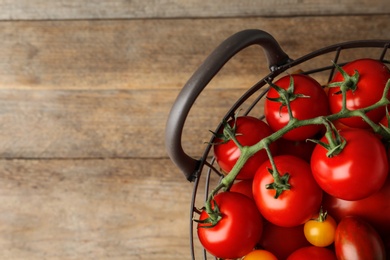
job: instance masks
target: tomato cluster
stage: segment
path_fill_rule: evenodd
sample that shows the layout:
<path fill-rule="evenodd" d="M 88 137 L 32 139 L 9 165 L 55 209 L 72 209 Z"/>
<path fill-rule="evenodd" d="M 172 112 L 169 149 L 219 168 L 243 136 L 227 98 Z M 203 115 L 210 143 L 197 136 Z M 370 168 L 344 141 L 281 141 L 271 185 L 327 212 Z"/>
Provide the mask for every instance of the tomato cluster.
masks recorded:
<path fill-rule="evenodd" d="M 390 70 L 383 62 L 370 59 L 360 59 L 348 63 L 341 67 L 335 64 L 337 70 L 331 82 L 324 87 L 312 77 L 302 73 L 283 76 L 274 82 L 269 82 L 270 87 L 264 105 L 265 121 L 249 116 L 239 116 L 225 123 L 215 135 L 214 154 L 218 164 L 225 176 L 217 188 L 212 191 L 198 220 L 198 237 L 204 248 L 210 253 L 221 259 L 365 259 L 385 259 L 390 256 L 390 202 L 389 147 L 390 133 L 387 108 L 390 104 L 388 91 L 390 87 Z"/>

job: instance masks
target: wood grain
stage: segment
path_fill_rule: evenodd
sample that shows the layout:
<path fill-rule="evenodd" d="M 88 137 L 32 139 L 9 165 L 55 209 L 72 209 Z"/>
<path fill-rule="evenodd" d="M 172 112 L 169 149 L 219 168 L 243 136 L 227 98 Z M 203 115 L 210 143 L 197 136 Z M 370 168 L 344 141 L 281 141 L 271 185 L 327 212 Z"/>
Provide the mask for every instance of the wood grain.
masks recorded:
<path fill-rule="evenodd" d="M 7 20 L 41 20 L 86 19 L 118 19 L 181 18 L 188 18 L 231 17 L 265 16 L 270 17 L 275 16 L 338 15 L 375 14 L 389 14 L 390 8 L 386 0 L 347 0 L 341 1 L 333 0 L 323 1 L 291 0 L 275 1 L 259 0 L 225 1 L 219 0 L 215 1 L 177 0 L 164 1 L 148 0 L 137 0 L 129 1 L 123 0 L 103 1 L 95 0 L 85 1 L 67 0 L 69 1 L 57 0 L 48 1 L 40 0 L 21 0 L 17 1 L 9 0 L 2 0 L 0 3 L 0 19 Z"/>
<path fill-rule="evenodd" d="M 115 159 L 111 160 L 0 160 L 0 223 L 0 259 L 174 259 L 189 259 L 188 232 L 189 207 L 191 184 L 179 181 L 182 178 L 168 159 L 144 159 L 128 160 Z"/>
<path fill-rule="evenodd" d="M 361 39 L 390 38 L 389 7 L 384 1 L 360 1 L 355 10 L 349 11 L 352 1 L 345 1 L 341 7 L 337 1 L 319 1 L 316 6 L 310 1 L 274 1 L 272 6 L 266 1 L 240 1 L 239 6 L 231 1 L 222 8 L 220 2 L 164 1 L 164 8 L 151 1 L 23 1 L 0 0 L 0 119 L 0 259 L 168 259 L 190 259 L 188 237 L 188 214 L 192 186 L 166 156 L 164 139 L 165 123 L 170 109 L 181 88 L 199 65 L 219 43 L 237 31 L 250 28 L 262 29 L 271 33 L 290 56 L 295 58 L 324 46 L 344 41 Z M 268 72 L 261 47 L 251 47 L 236 56 L 227 64 L 199 97 L 188 117 L 183 137 L 183 145 L 190 156 L 199 157 L 210 136 L 209 129 L 213 129 L 234 101 L 248 88 Z M 358 56 L 365 54 L 364 50 L 354 53 Z"/>
<path fill-rule="evenodd" d="M 390 38 L 389 16 L 303 17 L 288 19 L 266 19 L 262 18 L 206 20 L 93 21 L 0 22 L 0 37 L 6 40 L 0 42 L 0 105 L 1 109 L 0 126 L 0 157 L 7 158 L 157 158 L 165 157 L 164 139 L 165 123 L 170 109 L 180 89 L 199 65 L 219 43 L 232 34 L 242 29 L 259 27 L 273 34 L 285 51 L 293 58 L 297 57 L 324 46 L 348 40 L 382 38 Z M 190 114 L 183 139 L 190 155 L 200 156 L 204 147 L 204 142 L 209 140 L 209 130 L 213 129 L 234 101 L 249 87 L 269 72 L 262 50 L 258 47 L 251 47 L 234 57 L 222 70 L 198 99 L 195 110 Z M 365 55 L 362 49 L 357 55 Z M 311 31 L 309 41 L 307 30 Z M 301 24 L 309 24 L 304 29 Z M 338 27 L 341 21 L 344 27 Z M 339 33 L 334 33 L 336 27 Z"/>
<path fill-rule="evenodd" d="M 211 51 L 226 38 L 241 30 L 254 28 L 264 30 L 272 34 L 286 52 L 293 58 L 301 56 L 309 52 L 328 45 L 351 40 L 389 38 L 389 15 L 377 16 L 342 16 L 320 17 L 270 18 L 222 19 L 143 20 L 87 21 L 68 21 L 0 22 L 0 89 L 8 88 L 17 89 L 34 88 L 57 89 L 179 89 Z M 262 50 L 254 47 L 236 57 L 222 73 L 224 80 L 216 82 L 220 88 L 238 88 L 257 81 L 259 75 L 267 73 L 267 66 Z"/>

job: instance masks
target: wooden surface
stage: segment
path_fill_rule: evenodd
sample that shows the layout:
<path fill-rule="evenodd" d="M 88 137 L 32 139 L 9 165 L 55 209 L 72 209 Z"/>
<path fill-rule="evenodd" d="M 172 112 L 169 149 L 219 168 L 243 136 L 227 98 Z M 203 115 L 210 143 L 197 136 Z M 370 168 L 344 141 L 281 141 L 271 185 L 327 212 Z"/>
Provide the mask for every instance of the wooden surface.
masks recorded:
<path fill-rule="evenodd" d="M 166 155 L 164 140 L 165 123 L 171 106 L 183 85 L 208 54 L 222 41 L 235 32 L 250 28 L 262 29 L 272 34 L 292 59 L 324 46 L 344 41 L 363 39 L 390 39 L 390 11 L 387 1 L 346 1 L 341 5 L 336 1 L 274 1 L 241 1 L 239 6 L 231 1 L 222 6 L 221 1 L 204 1 L 201 6 L 194 1 L 167 1 L 159 6 L 156 1 L 62 1 L 13 1 L 2 0 L 0 6 L 0 259 L 190 259 L 188 237 L 188 215 L 192 184 L 188 183 Z M 199 98 L 187 121 L 183 137 L 183 145 L 188 153 L 195 157 L 199 157 L 212 129 L 239 94 L 268 72 L 262 49 L 255 47 L 241 52 L 224 68 Z"/>

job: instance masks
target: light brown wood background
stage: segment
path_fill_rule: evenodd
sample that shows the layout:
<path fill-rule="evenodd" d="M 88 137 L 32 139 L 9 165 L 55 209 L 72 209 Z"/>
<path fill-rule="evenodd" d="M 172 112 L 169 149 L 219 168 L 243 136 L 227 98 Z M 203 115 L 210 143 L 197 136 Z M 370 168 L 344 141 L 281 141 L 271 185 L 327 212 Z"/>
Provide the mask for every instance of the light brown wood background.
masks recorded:
<path fill-rule="evenodd" d="M 171 106 L 183 85 L 208 54 L 223 40 L 239 30 L 255 28 L 267 31 L 277 39 L 284 50 L 293 58 L 328 45 L 348 40 L 390 38 L 390 6 L 386 0 L 307 1 L 303 0 L 259 1 L 192 1 L 176 0 L 166 1 L 138 0 L 88 1 L 0 0 L 0 259 L 190 259 L 188 237 L 188 215 L 192 186 L 167 157 L 164 144 L 165 123 Z M 185 150 L 196 157 L 200 155 L 211 129 L 240 93 L 267 72 L 266 64 L 261 50 L 254 48 L 245 51 L 233 59 L 200 97 L 195 110 L 190 113 L 183 138 Z"/>

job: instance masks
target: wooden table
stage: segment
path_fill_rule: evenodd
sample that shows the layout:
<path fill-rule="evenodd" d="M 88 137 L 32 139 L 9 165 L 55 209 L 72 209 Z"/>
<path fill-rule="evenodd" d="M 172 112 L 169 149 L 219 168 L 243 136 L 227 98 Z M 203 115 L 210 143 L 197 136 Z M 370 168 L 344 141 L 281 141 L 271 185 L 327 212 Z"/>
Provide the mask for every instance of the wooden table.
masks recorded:
<path fill-rule="evenodd" d="M 28 0 L 10 1 L 1 0 L 0 6 L 0 259 L 190 259 L 188 243 L 188 213 L 192 186 L 171 162 L 166 153 L 164 141 L 165 123 L 171 106 L 183 85 L 199 65 L 218 44 L 233 33 L 250 28 L 262 29 L 272 34 L 292 59 L 324 46 L 344 41 L 363 39 L 390 39 L 390 6 L 386 0 L 346 1 L 297 1 L 223 1 L 164 1 L 163 5 L 150 0 L 124 1 L 59 1 Z M 224 68 L 204 95 L 200 97 L 195 110 L 189 116 L 183 138 L 185 150 L 195 157 L 199 157 L 209 136 L 208 129 L 214 127 L 236 96 L 268 71 L 261 49 L 251 48 L 238 55 Z"/>

